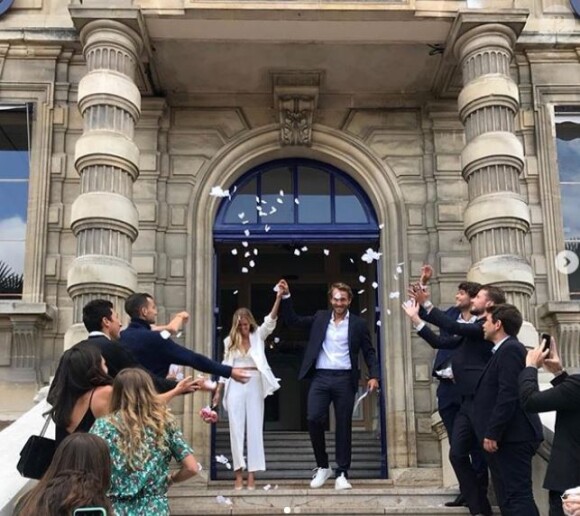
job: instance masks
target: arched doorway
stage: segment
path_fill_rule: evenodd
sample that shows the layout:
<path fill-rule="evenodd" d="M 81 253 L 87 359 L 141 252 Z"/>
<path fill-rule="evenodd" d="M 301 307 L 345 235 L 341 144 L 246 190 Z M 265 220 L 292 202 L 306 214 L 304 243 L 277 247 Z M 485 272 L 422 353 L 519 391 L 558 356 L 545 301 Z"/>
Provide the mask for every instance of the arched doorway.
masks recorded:
<path fill-rule="evenodd" d="M 229 189 L 230 195 L 221 201 L 214 224 L 214 247 L 216 262 L 215 357 L 223 356 L 223 341 L 230 329 L 232 313 L 240 306 L 249 307 L 260 322 L 268 312 L 273 300 L 272 286 L 283 276 L 290 284 L 296 309 L 300 313 L 309 314 L 327 306 L 327 288 L 334 281 L 343 281 L 351 285 L 355 296 L 350 309 L 366 318 L 379 353 L 381 348 L 379 340 L 378 279 L 376 261 L 365 262 L 362 257 L 369 248 L 379 252 L 380 230 L 374 210 L 364 191 L 348 176 L 334 166 L 314 160 L 294 158 L 267 162 L 252 169 L 237 180 Z M 306 453 L 311 454 L 306 433 L 306 398 L 309 385 L 296 379 L 308 333 L 279 326 L 267 342 L 267 356 L 274 372 L 281 380 L 282 388 L 266 400 L 265 430 L 267 447 L 279 434 L 286 440 L 292 439 L 296 447 L 306 444 Z M 352 476 L 373 478 L 386 476 L 386 439 L 384 409 L 385 404 L 381 394 L 379 399 L 370 397 L 361 404 L 353 416 L 355 439 Z M 212 438 L 215 453 L 227 452 L 227 429 L 224 424 Z M 228 472 L 224 468 L 213 468 L 213 478 L 228 478 Z M 363 394 L 365 383 L 363 379 L 358 390 Z M 306 442 L 298 443 L 301 435 Z M 306 471 L 297 471 L 302 477 Z"/>

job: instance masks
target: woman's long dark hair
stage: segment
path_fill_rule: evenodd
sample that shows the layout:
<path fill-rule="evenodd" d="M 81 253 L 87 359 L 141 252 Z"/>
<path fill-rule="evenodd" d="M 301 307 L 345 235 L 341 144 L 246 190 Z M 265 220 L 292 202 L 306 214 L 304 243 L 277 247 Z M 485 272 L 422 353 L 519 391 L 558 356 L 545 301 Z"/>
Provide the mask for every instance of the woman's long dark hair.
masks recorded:
<path fill-rule="evenodd" d="M 102 370 L 102 358 L 98 348 L 88 342 L 84 341 L 77 344 L 65 352 L 61 358 L 59 366 L 58 384 L 54 386 L 53 406 L 51 412 L 52 418 L 56 425 L 65 428 L 69 426 L 71 414 L 78 399 L 83 395 L 96 387 L 112 384 L 112 378 Z"/>
<path fill-rule="evenodd" d="M 110 485 L 111 463 L 108 447 L 104 440 L 97 436 L 86 433 L 74 433 L 64 439 L 57 449 L 51 464 L 43 477 L 33 489 L 24 495 L 17 505 L 15 514 L 19 516 L 70 516 L 76 508 L 92 506 L 105 508 L 108 515 L 113 515 L 112 506 L 106 495 Z"/>

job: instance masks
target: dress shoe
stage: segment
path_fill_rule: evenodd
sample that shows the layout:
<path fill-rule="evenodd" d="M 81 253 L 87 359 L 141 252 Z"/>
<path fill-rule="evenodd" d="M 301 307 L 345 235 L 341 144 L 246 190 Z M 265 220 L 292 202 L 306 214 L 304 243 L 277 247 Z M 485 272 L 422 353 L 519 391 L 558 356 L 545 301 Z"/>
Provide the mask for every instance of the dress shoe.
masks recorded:
<path fill-rule="evenodd" d="M 444 505 L 447 507 L 460 507 L 467 506 L 467 503 L 465 499 L 462 494 L 460 494 L 452 501 L 446 502 Z"/>

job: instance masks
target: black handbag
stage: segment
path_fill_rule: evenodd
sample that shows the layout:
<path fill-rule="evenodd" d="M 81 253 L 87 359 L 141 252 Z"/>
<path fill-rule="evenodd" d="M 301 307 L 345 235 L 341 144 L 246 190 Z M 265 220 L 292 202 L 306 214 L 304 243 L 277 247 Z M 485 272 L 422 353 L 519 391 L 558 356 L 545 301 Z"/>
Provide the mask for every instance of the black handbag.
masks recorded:
<path fill-rule="evenodd" d="M 56 445 L 55 440 L 44 437 L 50 421 L 50 415 L 47 415 L 45 423 L 39 436 L 31 435 L 20 452 L 20 458 L 17 465 L 17 469 L 23 477 L 34 479 L 40 479 L 49 467 L 56 449 Z"/>

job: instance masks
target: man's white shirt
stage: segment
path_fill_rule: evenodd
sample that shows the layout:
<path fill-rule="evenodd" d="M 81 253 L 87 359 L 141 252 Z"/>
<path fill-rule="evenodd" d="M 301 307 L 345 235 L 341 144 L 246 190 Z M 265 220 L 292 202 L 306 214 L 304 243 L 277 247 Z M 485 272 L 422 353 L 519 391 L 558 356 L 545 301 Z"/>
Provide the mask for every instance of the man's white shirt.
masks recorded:
<path fill-rule="evenodd" d="M 348 331 L 350 314 L 347 310 L 346 316 L 337 324 L 335 324 L 334 315 L 334 311 L 328 324 L 325 339 L 315 365 L 316 369 L 350 370 L 352 367 L 349 353 L 348 338 Z"/>

